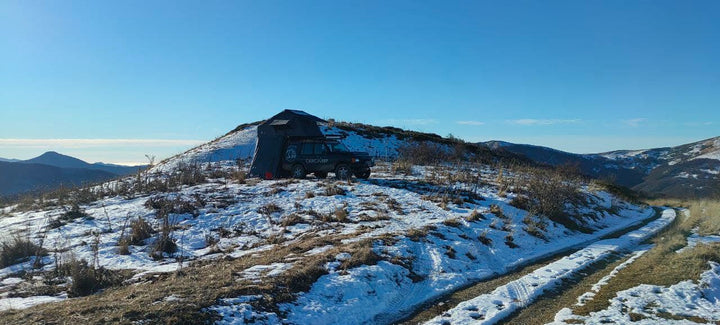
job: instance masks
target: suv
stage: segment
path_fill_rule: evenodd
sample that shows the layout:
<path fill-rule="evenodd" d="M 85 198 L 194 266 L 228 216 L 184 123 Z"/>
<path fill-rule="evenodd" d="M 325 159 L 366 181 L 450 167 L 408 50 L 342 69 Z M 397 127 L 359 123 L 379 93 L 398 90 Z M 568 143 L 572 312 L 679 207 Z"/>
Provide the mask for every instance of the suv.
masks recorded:
<path fill-rule="evenodd" d="M 337 178 L 342 179 L 347 179 L 354 175 L 359 178 L 366 179 L 370 177 L 370 167 L 373 166 L 373 161 L 367 153 L 363 152 L 350 152 L 342 143 L 325 139 L 319 139 L 317 140 L 307 140 L 291 141 L 286 145 L 281 166 L 282 170 L 295 178 L 304 178 L 308 173 L 312 173 L 319 178 L 325 178 L 329 172 L 334 172 Z"/>

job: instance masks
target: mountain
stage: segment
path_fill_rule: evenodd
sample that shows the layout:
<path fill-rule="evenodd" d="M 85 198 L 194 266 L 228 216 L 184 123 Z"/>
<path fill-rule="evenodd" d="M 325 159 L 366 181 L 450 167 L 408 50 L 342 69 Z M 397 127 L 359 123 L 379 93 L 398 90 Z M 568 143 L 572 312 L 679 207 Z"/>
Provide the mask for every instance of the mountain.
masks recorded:
<path fill-rule="evenodd" d="M 124 166 L 111 164 L 99 163 L 91 164 L 79 159 L 52 151 L 49 151 L 37 157 L 22 161 L 22 163 L 40 164 L 64 168 L 73 168 L 99 170 L 121 176 L 134 173 L 146 166 Z"/>
<path fill-rule="evenodd" d="M 567 165 L 577 167 L 581 173 L 594 178 L 610 180 L 617 184 L 648 194 L 686 198 L 716 196 L 720 191 L 720 137 L 713 138 L 679 146 L 641 150 L 621 150 L 595 154 L 576 154 L 539 146 L 520 144 L 498 141 L 490 141 L 480 143 L 495 150 L 502 150 L 521 155 L 539 163 L 554 166 Z"/>
<path fill-rule="evenodd" d="M 41 164 L 0 162 L 0 196 L 10 195 L 39 190 L 55 189 L 62 185 L 67 187 L 74 186 L 111 179 L 118 176 L 109 172 L 99 170 L 76 168 L 63 168 Z"/>
<path fill-rule="evenodd" d="M 39 190 L 51 190 L 63 186 L 69 187 L 112 179 L 121 176 L 132 174 L 146 166 L 124 166 L 100 163 L 91 164 L 76 158 L 50 151 L 34 158 L 26 160 L 0 161 L 0 196 L 14 195 Z"/>
<path fill-rule="evenodd" d="M 0 162 L 17 162 L 21 160 L 13 159 L 0 158 Z"/>

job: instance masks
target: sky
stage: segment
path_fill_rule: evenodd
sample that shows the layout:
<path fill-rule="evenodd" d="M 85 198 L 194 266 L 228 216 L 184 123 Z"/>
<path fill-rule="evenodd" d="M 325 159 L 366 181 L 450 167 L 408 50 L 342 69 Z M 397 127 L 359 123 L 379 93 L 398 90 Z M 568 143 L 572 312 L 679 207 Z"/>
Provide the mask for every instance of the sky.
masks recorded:
<path fill-rule="evenodd" d="M 578 153 L 674 146 L 720 135 L 720 1 L 31 1 L 4 0 L 0 2 L 0 157 L 28 159 L 50 149 L 86 160 L 128 164 L 145 162 L 146 153 L 162 159 L 224 134 L 240 124 L 265 119 L 286 108 L 301 109 L 323 118 L 400 127 L 475 141 L 500 140 L 541 145 Z"/>

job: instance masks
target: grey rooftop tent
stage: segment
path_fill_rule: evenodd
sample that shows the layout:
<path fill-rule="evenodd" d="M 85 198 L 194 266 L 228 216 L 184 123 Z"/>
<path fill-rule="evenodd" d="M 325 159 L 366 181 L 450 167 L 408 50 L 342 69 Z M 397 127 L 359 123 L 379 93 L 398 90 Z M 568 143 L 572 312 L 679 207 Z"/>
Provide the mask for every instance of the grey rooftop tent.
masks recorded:
<path fill-rule="evenodd" d="M 303 111 L 286 109 L 257 126 L 257 143 L 253 159 L 250 170 L 250 175 L 270 179 L 277 177 L 279 173 L 282 154 L 282 150 L 287 140 L 291 138 L 313 138 L 324 137 L 319 126 L 327 123 L 326 121 Z"/>

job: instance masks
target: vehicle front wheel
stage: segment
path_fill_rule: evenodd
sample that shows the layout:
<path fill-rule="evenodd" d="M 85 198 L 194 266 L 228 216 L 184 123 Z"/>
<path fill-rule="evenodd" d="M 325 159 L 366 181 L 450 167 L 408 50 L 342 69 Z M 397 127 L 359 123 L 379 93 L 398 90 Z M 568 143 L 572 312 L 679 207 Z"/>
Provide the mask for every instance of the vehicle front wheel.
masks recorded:
<path fill-rule="evenodd" d="M 300 179 L 305 178 L 306 174 L 306 172 L 305 168 L 301 165 L 297 164 L 292 167 L 291 174 L 293 178 L 297 178 Z"/>
<path fill-rule="evenodd" d="M 351 171 L 347 165 L 342 164 L 337 166 L 335 171 L 336 177 L 336 178 L 344 180 L 349 179 L 351 175 Z"/>
<path fill-rule="evenodd" d="M 368 179 L 370 175 L 370 170 L 366 170 L 356 173 L 356 177 L 360 178 L 361 179 Z"/>

